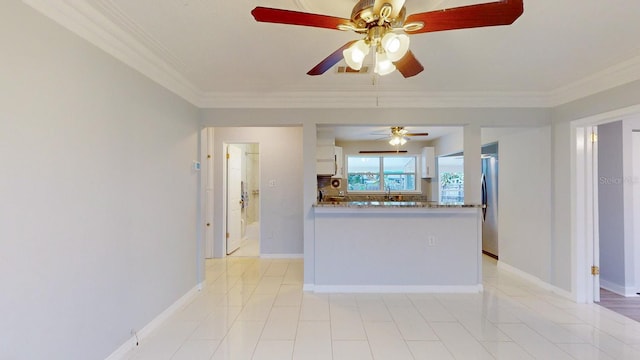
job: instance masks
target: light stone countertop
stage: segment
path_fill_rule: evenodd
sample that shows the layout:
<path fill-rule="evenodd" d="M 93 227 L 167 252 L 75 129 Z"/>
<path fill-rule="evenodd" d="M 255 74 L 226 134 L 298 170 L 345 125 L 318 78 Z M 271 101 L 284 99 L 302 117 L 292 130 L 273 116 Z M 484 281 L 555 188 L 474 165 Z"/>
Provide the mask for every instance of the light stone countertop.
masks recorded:
<path fill-rule="evenodd" d="M 464 204 L 458 203 L 442 204 L 435 202 L 413 201 L 329 201 L 325 202 L 321 202 L 314 204 L 314 207 L 319 208 L 399 208 L 482 208 L 484 205 L 476 204 Z"/>

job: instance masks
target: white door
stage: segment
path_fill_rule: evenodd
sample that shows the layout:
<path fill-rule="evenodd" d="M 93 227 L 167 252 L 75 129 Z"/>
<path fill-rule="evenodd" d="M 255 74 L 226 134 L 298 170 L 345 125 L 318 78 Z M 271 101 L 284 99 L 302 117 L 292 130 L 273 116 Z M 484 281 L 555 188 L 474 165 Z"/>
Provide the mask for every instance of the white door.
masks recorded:
<path fill-rule="evenodd" d="M 576 223 L 575 232 L 575 239 L 579 244 L 577 248 L 582 248 L 585 252 L 579 252 L 576 261 L 576 282 L 578 301 L 590 303 L 599 301 L 600 284 L 598 271 L 591 271 L 595 268 L 599 270 L 599 237 L 597 193 L 598 189 L 597 174 L 597 145 L 594 140 L 598 138 L 595 127 L 588 126 L 575 128 L 576 142 L 575 181 L 576 193 L 574 207 Z"/>
<path fill-rule="evenodd" d="M 227 226 L 226 253 L 229 254 L 238 249 L 242 240 L 241 227 L 242 219 L 242 195 L 241 191 L 242 171 L 242 149 L 237 146 L 232 145 L 228 145 L 227 152 Z"/>
<path fill-rule="evenodd" d="M 599 212 L 598 189 L 598 154 L 597 131 L 597 127 L 587 127 L 591 135 L 588 139 L 586 146 L 587 154 L 590 155 L 591 163 L 587 165 L 587 170 L 590 175 L 587 180 L 588 186 L 591 193 L 591 215 L 590 219 L 593 225 L 592 227 L 593 259 L 592 263 L 593 297 L 593 302 L 600 302 L 600 266 L 599 227 Z"/>
<path fill-rule="evenodd" d="M 205 197 L 204 202 L 204 222 L 205 226 L 204 230 L 205 248 L 205 258 L 214 258 L 214 233 L 213 228 L 214 218 L 213 214 L 214 204 L 214 197 L 213 178 L 214 174 L 213 167 L 213 141 L 214 137 L 213 128 L 207 128 L 202 130 L 202 156 L 201 160 L 202 168 L 202 177 L 204 184 L 204 193 Z"/>
<path fill-rule="evenodd" d="M 635 254 L 636 268 L 636 292 L 640 292 L 640 130 L 634 130 L 632 133 L 632 161 L 633 163 L 632 168 L 633 178 L 631 179 L 632 183 L 632 191 L 634 199 L 633 202 L 633 221 L 632 219 L 633 226 L 634 242 L 636 250 Z"/>

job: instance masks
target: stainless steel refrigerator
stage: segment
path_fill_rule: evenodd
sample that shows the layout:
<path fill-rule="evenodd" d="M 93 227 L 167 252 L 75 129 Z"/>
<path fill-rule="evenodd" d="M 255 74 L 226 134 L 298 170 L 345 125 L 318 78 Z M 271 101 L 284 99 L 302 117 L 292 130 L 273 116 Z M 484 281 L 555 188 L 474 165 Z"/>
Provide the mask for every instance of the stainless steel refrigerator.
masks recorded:
<path fill-rule="evenodd" d="M 482 201 L 483 207 L 482 211 L 483 215 L 482 238 L 482 249 L 484 253 L 497 259 L 499 255 L 498 232 L 498 170 L 497 145 L 494 153 L 483 153 L 482 164 Z"/>

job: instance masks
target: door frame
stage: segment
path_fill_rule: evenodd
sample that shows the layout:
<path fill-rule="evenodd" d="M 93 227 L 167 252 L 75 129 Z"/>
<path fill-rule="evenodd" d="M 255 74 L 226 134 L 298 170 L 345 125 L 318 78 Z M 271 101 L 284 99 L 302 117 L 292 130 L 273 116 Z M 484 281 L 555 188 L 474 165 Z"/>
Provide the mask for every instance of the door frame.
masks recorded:
<path fill-rule="evenodd" d="M 640 105 L 636 105 L 571 121 L 570 126 L 571 198 L 571 218 L 572 264 L 572 292 L 575 300 L 579 303 L 592 303 L 599 300 L 599 289 L 594 288 L 600 282 L 591 275 L 591 267 L 599 256 L 599 243 L 597 217 L 598 202 L 597 195 L 597 146 L 595 146 L 595 158 L 592 149 L 585 148 L 587 131 L 595 126 L 615 121 L 621 121 L 640 117 Z"/>
<path fill-rule="evenodd" d="M 221 241 L 221 253 L 218 257 L 223 258 L 227 257 L 227 243 L 225 235 L 227 231 L 227 197 L 228 185 L 227 180 L 228 178 L 226 152 L 229 145 L 241 145 L 256 144 L 260 150 L 260 141 L 236 141 L 226 140 L 222 142 L 222 144 L 224 150 L 220 156 L 222 159 L 222 165 L 221 169 L 222 173 L 222 220 L 221 224 L 222 228 L 222 238 L 218 241 Z M 262 186 L 261 180 L 262 154 L 258 155 L 258 173 L 259 185 Z M 260 200 L 258 210 L 258 218 L 262 220 L 262 202 Z M 260 223 L 260 239 L 262 236 L 262 223 Z M 214 250 L 215 248 L 215 242 L 214 244 Z M 260 256 L 259 252 L 258 256 Z"/>
<path fill-rule="evenodd" d="M 224 240 L 225 246 L 225 254 L 230 255 L 229 245 L 230 241 L 229 236 L 231 233 L 229 230 L 230 226 L 229 222 L 230 218 L 229 214 L 233 211 L 230 206 L 234 207 L 239 206 L 238 210 L 238 223 L 237 235 L 240 239 L 233 239 L 239 244 L 243 241 L 242 226 L 242 194 L 239 198 L 240 204 L 232 203 L 230 199 L 238 196 L 238 192 L 243 191 L 242 186 L 236 183 L 233 185 L 238 187 L 237 189 L 233 188 L 234 191 L 230 191 L 232 188 L 229 178 L 232 173 L 230 170 L 230 164 L 239 165 L 239 178 L 234 180 L 239 181 L 241 185 L 243 182 L 243 173 L 242 169 L 246 166 L 243 156 L 244 148 L 237 143 L 232 143 L 225 146 L 225 158 L 226 180 L 226 186 L 224 190 L 224 196 L 226 200 L 226 206 L 224 210 L 225 218 L 226 235 Z M 238 152 L 239 160 L 233 160 L 238 162 L 232 162 L 231 151 L 232 147 L 234 152 Z M 232 251 L 239 249 L 240 245 L 237 245 Z M 237 219 L 231 219 L 234 221 Z"/>

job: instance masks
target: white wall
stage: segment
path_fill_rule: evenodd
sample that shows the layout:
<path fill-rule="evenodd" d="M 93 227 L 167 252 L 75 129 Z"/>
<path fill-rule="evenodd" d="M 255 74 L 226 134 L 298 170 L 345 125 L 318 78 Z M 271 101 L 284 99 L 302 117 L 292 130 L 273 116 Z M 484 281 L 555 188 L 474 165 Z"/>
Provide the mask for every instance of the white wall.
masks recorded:
<path fill-rule="evenodd" d="M 435 153 L 437 157 L 440 156 L 455 154 L 463 151 L 464 146 L 463 129 L 462 127 L 458 131 L 438 138 L 433 141 L 433 145 L 435 148 Z"/>
<path fill-rule="evenodd" d="M 598 199 L 600 258 L 600 278 L 602 287 L 618 293 L 624 293 L 625 283 L 625 253 L 624 228 L 623 161 L 622 155 L 623 149 L 623 139 L 622 120 L 598 126 Z"/>
<path fill-rule="evenodd" d="M 198 110 L 18 1 L 0 1 L 0 12 L 0 200 L 0 359 L 104 359 L 129 338 L 131 329 L 138 330 L 196 285 L 196 242 L 198 174 L 191 171 L 191 161 L 197 158 Z"/>
<path fill-rule="evenodd" d="M 634 140 L 638 139 L 638 133 L 633 130 L 640 131 L 640 114 L 623 121 L 622 132 L 623 191 L 624 227 L 625 261 L 627 265 L 625 269 L 625 295 L 635 296 L 640 290 L 640 237 L 637 236 L 640 231 L 638 226 L 640 215 L 636 209 L 640 196 L 638 193 L 640 178 L 639 158 L 640 152 Z"/>
<path fill-rule="evenodd" d="M 614 113 L 627 114 L 634 111 L 632 107 L 640 105 L 639 99 L 640 93 L 640 81 L 636 81 L 593 95 L 561 105 L 551 109 L 552 129 L 552 145 L 553 215 L 552 219 L 553 239 L 551 284 L 571 292 L 578 301 L 588 301 L 584 296 L 581 283 L 586 276 L 587 268 L 578 267 L 584 259 L 577 259 L 582 254 L 576 247 L 575 224 L 572 218 L 572 199 L 575 189 L 572 183 L 573 164 L 571 154 L 575 145 L 572 141 L 573 126 L 576 122 L 594 124 L 605 119 L 620 120 Z"/>
<path fill-rule="evenodd" d="M 640 259 L 640 131 L 634 131 L 632 134 L 632 175 L 633 173 L 632 181 L 633 203 L 633 213 L 631 221 L 633 230 L 634 254 L 634 259 Z M 640 261 L 635 261 L 635 293 L 640 292 Z"/>
<path fill-rule="evenodd" d="M 499 193 L 499 221 L 500 261 L 551 284 L 556 286 L 553 262 L 555 258 L 551 236 L 552 223 L 551 210 L 551 130 L 549 126 L 527 127 L 520 126 L 516 127 L 490 127 L 481 129 L 481 144 L 499 143 L 500 172 Z M 455 153 L 462 150 L 462 135 L 454 135 L 435 142 L 443 153 Z"/>
<path fill-rule="evenodd" d="M 550 282 L 551 237 L 551 182 L 550 177 L 551 167 L 550 156 L 551 138 L 550 127 L 546 126 L 523 131 L 499 137 L 500 180 L 499 185 L 499 210 L 500 218 L 498 224 L 500 248 L 500 261 L 519 269 L 546 282 Z"/>
<path fill-rule="evenodd" d="M 315 279 L 313 258 L 314 246 L 314 230 L 313 205 L 316 201 L 317 191 L 315 168 L 316 127 L 319 124 L 366 125 L 380 125 L 389 126 L 389 123 L 396 123 L 398 119 L 403 119 L 404 125 L 462 126 L 475 121 L 480 127 L 523 126 L 541 126 L 548 125 L 550 121 L 550 110 L 537 108 L 439 108 L 435 109 L 413 108 L 408 109 L 386 108 L 342 109 L 255 109 L 216 108 L 202 110 L 202 122 L 208 126 L 270 126 L 303 125 L 303 137 L 302 152 L 305 160 L 303 164 L 303 197 L 304 251 L 305 257 L 304 272 L 304 284 L 313 284 Z M 432 182 L 433 186 L 437 187 L 437 182 Z M 434 191 L 433 196 L 438 196 Z"/>
<path fill-rule="evenodd" d="M 224 199 L 225 168 L 224 164 L 225 144 L 234 143 L 259 143 L 260 159 L 260 229 L 260 252 L 262 256 L 297 255 L 303 254 L 302 191 L 303 182 L 302 159 L 302 127 L 216 127 L 215 132 L 214 147 L 214 169 L 217 169 L 214 175 L 214 199 Z M 225 204 L 223 200 L 214 203 L 214 257 L 221 257 L 225 253 L 223 248 L 225 229 L 224 218 Z M 275 186 L 269 186 L 270 181 L 275 181 Z"/>

